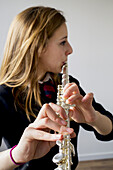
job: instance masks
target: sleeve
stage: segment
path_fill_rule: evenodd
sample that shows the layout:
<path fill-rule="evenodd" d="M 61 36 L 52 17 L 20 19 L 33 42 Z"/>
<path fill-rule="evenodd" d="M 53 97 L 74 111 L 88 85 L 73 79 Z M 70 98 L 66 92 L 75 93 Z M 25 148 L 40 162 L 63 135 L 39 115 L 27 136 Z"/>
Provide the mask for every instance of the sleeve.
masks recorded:
<path fill-rule="evenodd" d="M 10 100 L 10 98 L 7 98 L 7 94 L 5 88 L 2 86 L 0 86 L 0 146 L 1 146 L 3 134 L 3 129 L 4 131 L 3 125 L 5 128 L 5 117 L 8 110 L 8 107 L 6 103 L 7 100 Z"/>
<path fill-rule="evenodd" d="M 113 128 L 110 134 L 106 135 L 102 135 L 97 132 L 94 128 L 86 124 L 82 124 L 84 123 L 80 124 L 84 129 L 89 131 L 93 131 L 97 139 L 103 141 L 108 141 L 113 140 Z M 92 104 L 95 110 L 100 112 L 102 114 L 106 116 L 112 121 L 112 126 L 113 124 L 113 114 L 112 114 L 108 111 L 100 104 L 95 101 L 95 99 L 93 99 L 93 103 Z M 73 82 L 74 82 L 78 85 L 81 95 L 85 96 L 86 93 L 84 91 L 80 86 L 80 85 L 78 81 L 79 80 L 74 79 L 71 75 L 70 77 L 70 81 Z"/>
<path fill-rule="evenodd" d="M 1 147 L 2 139 L 2 129 L 1 125 L 2 123 L 0 121 L 0 145 Z"/>
<path fill-rule="evenodd" d="M 3 105 L 3 101 L 1 95 L 0 98 L 0 145 L 1 147 L 3 133 L 2 131 L 3 129 L 2 124 L 3 126 L 3 109 L 4 111 Z"/>

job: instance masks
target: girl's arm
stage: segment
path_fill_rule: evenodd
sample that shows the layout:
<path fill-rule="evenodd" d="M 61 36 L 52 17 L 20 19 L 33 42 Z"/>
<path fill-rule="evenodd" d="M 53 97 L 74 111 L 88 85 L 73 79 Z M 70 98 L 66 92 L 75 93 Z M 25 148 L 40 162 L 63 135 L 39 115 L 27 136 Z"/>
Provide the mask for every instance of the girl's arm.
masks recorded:
<path fill-rule="evenodd" d="M 81 123 L 89 125 L 93 127 L 98 133 L 102 135 L 106 135 L 110 134 L 113 130 L 112 122 L 113 118 L 110 119 L 107 115 L 103 115 L 100 110 L 100 112 L 99 112 L 96 110 L 94 108 L 92 104 L 93 100 L 93 94 L 91 93 L 85 94 L 85 96 L 82 96 L 80 93 L 78 86 L 74 83 L 70 83 L 66 85 L 64 89 L 64 93 L 63 95 L 66 100 L 67 98 L 67 103 L 70 104 L 75 104 L 75 107 L 71 108 L 70 113 L 71 118 L 78 123 Z"/>
<path fill-rule="evenodd" d="M 12 161 L 10 157 L 10 149 L 0 152 L 0 170 L 12 170 L 17 167 L 19 166 L 17 165 L 15 165 Z"/>
<path fill-rule="evenodd" d="M 52 104 L 44 104 L 39 113 L 37 117 L 34 122 L 29 125 L 24 131 L 20 140 L 17 146 L 11 151 L 12 150 L 7 150 L 3 152 L 0 153 L 0 170 L 11 170 L 17 167 L 18 166 L 14 164 L 16 163 L 19 164 L 28 162 L 31 160 L 40 158 L 47 154 L 50 150 L 55 144 L 57 140 L 59 140 L 63 139 L 63 135 L 64 131 L 65 133 L 73 135 L 73 138 L 75 135 L 73 129 L 71 128 L 66 127 L 66 123 L 67 124 L 65 120 L 66 118 L 66 114 L 63 108 L 61 108 L 61 107 L 51 103 Z M 61 133 L 59 134 L 51 134 L 50 131 L 51 129 L 55 131 Z M 60 117 L 55 113 L 58 112 L 61 117 Z M 12 160 L 13 158 L 14 162 Z"/>

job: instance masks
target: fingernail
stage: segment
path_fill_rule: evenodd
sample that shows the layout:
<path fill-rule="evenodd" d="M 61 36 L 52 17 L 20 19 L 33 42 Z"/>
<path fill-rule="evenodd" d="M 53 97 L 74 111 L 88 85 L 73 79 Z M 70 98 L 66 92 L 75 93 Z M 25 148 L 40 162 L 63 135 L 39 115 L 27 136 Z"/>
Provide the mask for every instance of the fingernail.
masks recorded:
<path fill-rule="evenodd" d="M 66 120 L 68 117 L 65 112 L 64 117 Z"/>
<path fill-rule="evenodd" d="M 62 134 L 58 134 L 54 136 L 56 136 L 56 139 L 62 139 L 63 137 L 63 135 Z"/>
<path fill-rule="evenodd" d="M 66 100 L 68 97 L 65 95 L 63 95 L 63 98 Z"/>
<path fill-rule="evenodd" d="M 66 131 L 70 133 L 74 132 L 73 131 L 73 129 L 71 128 L 67 128 Z"/>
<path fill-rule="evenodd" d="M 66 104 L 70 104 L 70 100 L 68 100 L 70 99 L 66 100 Z"/>
<path fill-rule="evenodd" d="M 62 125 L 66 125 L 68 123 L 64 120 L 61 120 Z"/>

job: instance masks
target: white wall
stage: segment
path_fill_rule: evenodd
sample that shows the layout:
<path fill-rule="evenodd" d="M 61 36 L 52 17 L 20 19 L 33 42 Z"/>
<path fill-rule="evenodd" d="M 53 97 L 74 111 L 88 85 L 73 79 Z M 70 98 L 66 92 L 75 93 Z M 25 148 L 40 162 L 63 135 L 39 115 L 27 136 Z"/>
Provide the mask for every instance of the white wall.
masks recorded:
<path fill-rule="evenodd" d="M 113 69 L 112 65 L 113 61 L 113 0 L 40 0 L 21 0 L 17 1 L 13 0 L 0 0 L 0 55 L 2 60 L 3 53 L 3 49 L 6 38 L 7 33 L 10 23 L 15 15 L 24 9 L 30 6 L 37 5 L 41 5 L 55 7 L 63 11 L 67 19 L 67 23 L 69 31 L 69 40 L 72 45 L 73 49 L 73 53 L 70 57 L 69 62 L 69 71 L 73 76 L 78 78 L 82 86 L 86 92 L 93 92 L 95 97 L 98 102 L 102 103 L 104 107 L 113 113 L 113 102 L 112 98 L 113 94 L 113 77 L 112 75 Z M 113 158 L 113 141 L 107 142 L 101 142 L 96 140 L 94 136 L 91 132 L 87 132 L 81 129 L 78 145 L 79 153 L 80 160 L 84 160 L 106 158 Z"/>

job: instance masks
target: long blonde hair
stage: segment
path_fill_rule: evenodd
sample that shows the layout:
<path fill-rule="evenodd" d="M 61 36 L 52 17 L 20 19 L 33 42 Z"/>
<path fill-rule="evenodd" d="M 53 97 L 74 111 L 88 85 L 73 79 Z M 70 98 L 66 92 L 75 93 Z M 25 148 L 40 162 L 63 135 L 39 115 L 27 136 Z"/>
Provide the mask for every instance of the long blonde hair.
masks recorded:
<path fill-rule="evenodd" d="M 53 8 L 47 7 L 40 6 L 36 7 L 32 7 L 25 10 L 18 14 L 14 19 L 11 25 L 9 30 L 7 39 L 4 52 L 4 56 L 3 61 L 1 66 L 0 77 L 0 85 L 4 84 L 10 87 L 12 87 L 14 93 L 15 101 L 18 101 L 19 105 L 24 109 L 26 113 L 28 118 L 30 119 L 30 115 L 36 117 L 33 110 L 32 105 L 32 98 L 34 98 L 35 102 L 41 105 L 41 102 L 39 90 L 38 78 L 37 73 L 38 75 L 37 67 L 38 69 L 38 63 L 39 56 L 46 45 L 48 39 L 50 39 L 54 33 L 65 21 L 65 19 L 61 11 L 59 11 Z M 24 103 L 20 100 L 21 94 L 25 94 L 22 96 L 25 98 Z"/>

